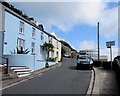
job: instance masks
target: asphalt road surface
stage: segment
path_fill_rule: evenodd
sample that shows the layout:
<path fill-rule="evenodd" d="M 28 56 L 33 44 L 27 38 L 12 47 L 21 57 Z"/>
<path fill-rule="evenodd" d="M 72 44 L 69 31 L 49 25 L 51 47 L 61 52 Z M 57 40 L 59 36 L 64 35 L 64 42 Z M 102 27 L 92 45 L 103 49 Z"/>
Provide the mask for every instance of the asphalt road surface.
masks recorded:
<path fill-rule="evenodd" d="M 76 70 L 76 59 L 66 58 L 65 58 L 62 63 L 64 63 L 61 66 L 55 69 L 52 69 L 44 73 L 40 76 L 34 78 L 18 84 L 8 88 L 4 90 L 3 89 L 3 94 L 81 94 L 85 95 L 89 86 L 91 74 L 91 70 Z"/>

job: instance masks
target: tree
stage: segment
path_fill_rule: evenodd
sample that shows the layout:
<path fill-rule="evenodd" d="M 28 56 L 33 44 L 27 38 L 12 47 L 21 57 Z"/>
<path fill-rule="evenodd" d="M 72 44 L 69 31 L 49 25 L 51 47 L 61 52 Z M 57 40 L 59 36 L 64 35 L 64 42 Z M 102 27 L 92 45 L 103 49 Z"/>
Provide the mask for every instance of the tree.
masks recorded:
<path fill-rule="evenodd" d="M 54 48 L 54 47 L 52 43 L 46 43 L 46 41 L 43 45 L 43 49 L 47 51 L 47 56 L 46 63 L 45 67 L 48 68 L 49 66 L 48 61 L 49 55 L 50 50 L 51 51 L 55 51 L 53 50 Z"/>

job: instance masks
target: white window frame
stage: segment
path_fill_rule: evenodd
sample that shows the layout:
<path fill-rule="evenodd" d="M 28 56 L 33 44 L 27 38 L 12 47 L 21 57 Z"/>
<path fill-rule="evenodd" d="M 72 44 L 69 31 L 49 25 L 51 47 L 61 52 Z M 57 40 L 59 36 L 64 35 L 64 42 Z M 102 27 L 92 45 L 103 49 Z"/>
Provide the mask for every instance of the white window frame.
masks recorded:
<path fill-rule="evenodd" d="M 33 55 L 35 52 L 35 43 L 33 41 L 31 44 L 31 51 Z"/>
<path fill-rule="evenodd" d="M 20 21 L 19 30 L 19 32 L 20 34 L 24 34 L 24 22 Z"/>
<path fill-rule="evenodd" d="M 44 50 L 42 46 L 40 44 L 40 55 L 43 55 Z"/>
<path fill-rule="evenodd" d="M 49 42 L 50 43 L 52 43 L 52 37 L 48 38 L 50 39 Z"/>
<path fill-rule="evenodd" d="M 44 34 L 45 33 L 41 32 L 41 39 L 43 42 L 44 38 Z"/>
<path fill-rule="evenodd" d="M 36 34 L 36 30 L 33 26 L 32 28 L 32 38 L 35 38 Z"/>
<path fill-rule="evenodd" d="M 57 42 L 57 50 L 58 48 L 58 40 Z"/>
<path fill-rule="evenodd" d="M 20 38 L 18 38 L 17 41 L 18 48 L 21 49 L 21 46 L 24 50 L 25 48 L 25 40 Z"/>
<path fill-rule="evenodd" d="M 60 57 L 59 56 L 59 52 L 57 50 L 56 54 L 56 58 Z"/>
<path fill-rule="evenodd" d="M 54 52 L 51 52 L 51 57 L 54 58 Z"/>

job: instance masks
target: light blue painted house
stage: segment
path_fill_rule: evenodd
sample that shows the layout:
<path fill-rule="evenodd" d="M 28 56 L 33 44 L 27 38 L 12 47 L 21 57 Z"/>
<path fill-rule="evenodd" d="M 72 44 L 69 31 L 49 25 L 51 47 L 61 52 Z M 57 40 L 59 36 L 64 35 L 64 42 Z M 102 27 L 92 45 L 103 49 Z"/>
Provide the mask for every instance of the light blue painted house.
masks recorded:
<path fill-rule="evenodd" d="M 4 35 L 1 35 L 1 37 L 4 36 L 4 41 L 1 48 L 3 48 L 3 53 L 1 50 L 1 54 L 5 57 L 9 58 L 9 66 L 25 66 L 32 70 L 33 71 L 45 67 L 46 54 L 46 50 L 42 49 L 44 48 L 42 47 L 45 42 L 48 42 L 49 33 L 45 32 L 43 26 L 37 22 L 32 18 L 30 18 L 25 15 L 24 14 L 20 15 L 20 10 L 19 13 L 14 11 L 14 9 L 12 10 L 13 9 L 8 7 L 10 6 L 1 3 L 2 11 L 2 16 L 0 18 L 4 19 L 3 20 L 4 30 Z M 26 50 L 27 48 L 30 52 L 27 54 L 16 54 L 17 51 L 17 47 L 20 51 L 21 49 Z M 49 62 L 50 66 L 51 65 L 56 63 L 54 61 L 53 63 Z"/>

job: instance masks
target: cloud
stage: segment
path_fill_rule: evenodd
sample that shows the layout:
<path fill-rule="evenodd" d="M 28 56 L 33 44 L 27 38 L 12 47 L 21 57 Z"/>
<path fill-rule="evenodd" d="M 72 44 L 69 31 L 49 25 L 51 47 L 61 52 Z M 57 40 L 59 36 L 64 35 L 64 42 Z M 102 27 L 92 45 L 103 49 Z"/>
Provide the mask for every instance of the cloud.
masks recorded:
<path fill-rule="evenodd" d="M 55 32 L 54 32 L 49 33 L 54 36 L 59 40 L 67 41 L 65 39 L 61 38 L 58 37 Z"/>
<path fill-rule="evenodd" d="M 114 7 L 116 8 L 109 9 L 105 9 L 102 13 L 99 20 L 100 20 L 100 31 L 101 35 L 105 36 L 107 38 L 114 37 L 112 36 L 117 36 L 118 34 L 118 7 Z"/>
<path fill-rule="evenodd" d="M 54 33 L 56 32 L 51 32 L 50 34 L 56 37 L 58 36 Z"/>
<path fill-rule="evenodd" d="M 118 32 L 118 7 L 110 9 L 106 8 L 107 4 L 105 1 L 109 2 L 112 0 L 80 0 L 80 2 L 75 2 L 77 1 L 71 2 L 64 2 L 57 0 L 60 2 L 30 2 L 27 0 L 25 1 L 27 2 L 15 2 L 11 3 L 13 4 L 20 8 L 18 9 L 24 10 L 24 12 L 30 16 L 35 17 L 35 19 L 44 25 L 46 31 L 51 32 L 54 30 L 53 27 L 54 26 L 59 30 L 60 30 L 63 32 L 70 32 L 75 25 L 84 24 L 96 26 L 96 24 L 99 20 L 100 24 L 100 31 L 101 35 L 106 36 L 104 37 L 109 38 L 113 36 L 116 36 Z M 9 1 L 11 0 L 6 0 Z M 34 0 L 29 0 L 32 1 Z M 47 1 L 49 0 L 45 0 Z M 74 0 L 70 0 L 72 1 Z"/>
<path fill-rule="evenodd" d="M 15 2 L 98 2 L 102 1 L 107 2 L 118 2 L 120 0 L 23 0 L 25 1 L 17 0 L 18 1 L 14 0 L 6 0 L 4 1 Z"/>
<path fill-rule="evenodd" d="M 105 4 L 105 2 L 31 2 L 33 3 L 27 2 L 14 2 L 11 4 L 17 5 L 21 10 L 25 10 L 25 13 L 36 18 L 37 20 L 38 21 L 44 25 L 46 30 L 49 32 L 50 31 L 52 31 L 52 26 L 55 26 L 60 30 L 64 32 L 68 32 L 76 25 L 85 23 L 84 24 L 96 25 L 96 21 L 97 22 L 99 17 L 101 13 L 104 8 Z M 95 1 L 97 0 L 93 0 Z M 100 1 L 102 0 L 98 0 Z"/>
<path fill-rule="evenodd" d="M 95 42 L 93 41 L 84 41 L 80 42 L 80 50 L 88 50 L 86 49 L 91 50 L 92 49 L 93 50 L 97 49 L 96 48 Z"/>
<path fill-rule="evenodd" d="M 80 43 L 80 50 L 96 50 L 97 47 L 96 46 L 94 41 L 83 41 L 81 42 Z M 100 55 L 106 55 L 108 59 L 109 62 L 110 60 L 110 49 L 108 48 L 104 48 L 106 49 L 100 49 Z M 114 48 L 113 46 L 112 51 L 112 61 L 116 56 L 120 55 L 120 51 L 119 53 L 120 48 Z"/>
<path fill-rule="evenodd" d="M 30 16 L 35 17 L 35 19 L 44 25 L 46 31 L 50 32 L 54 30 L 53 27 L 54 26 L 59 30 L 60 30 L 63 32 L 70 32 L 74 26 L 80 24 L 84 24 L 96 26 L 96 24 L 99 20 L 100 22 L 100 31 L 101 35 L 105 36 L 105 37 L 109 38 L 113 36 L 116 36 L 118 32 L 117 33 L 118 27 L 118 12 L 117 7 L 115 8 L 109 9 L 105 9 L 107 5 L 105 4 L 107 3 L 103 2 L 105 0 L 98 0 L 102 2 L 99 2 L 95 0 L 94 0 L 91 2 L 31 2 L 26 2 L 12 3 L 20 7 L 19 9 L 25 10 L 25 14 L 26 13 Z"/>

